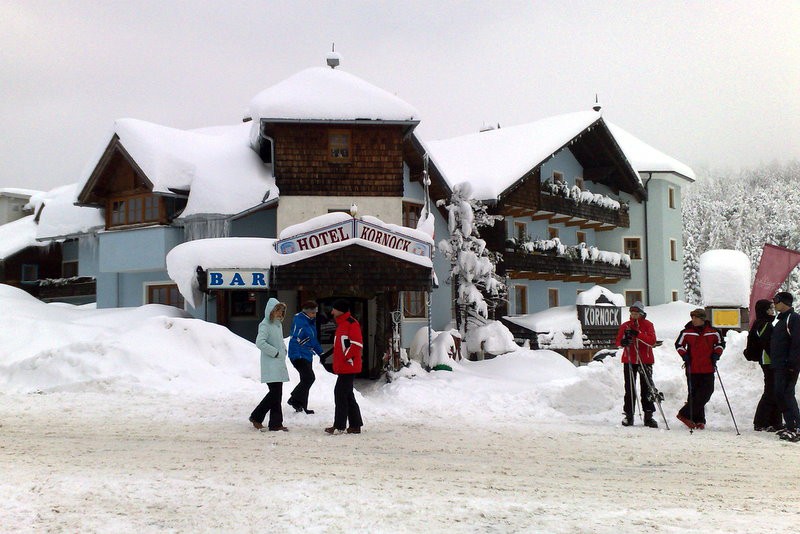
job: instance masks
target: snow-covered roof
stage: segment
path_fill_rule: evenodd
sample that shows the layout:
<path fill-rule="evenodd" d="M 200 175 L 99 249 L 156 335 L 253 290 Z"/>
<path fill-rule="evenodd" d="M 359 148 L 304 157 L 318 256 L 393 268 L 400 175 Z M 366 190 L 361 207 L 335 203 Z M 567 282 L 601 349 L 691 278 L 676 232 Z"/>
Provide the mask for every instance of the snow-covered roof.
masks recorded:
<path fill-rule="evenodd" d="M 487 131 L 439 141 L 430 141 L 425 144 L 434 163 L 451 186 L 463 182 L 470 182 L 476 199 L 494 199 L 529 171 L 551 156 L 568 142 L 600 119 L 600 114 L 594 111 L 586 111 L 550 117 L 531 123 Z"/>
<path fill-rule="evenodd" d="M 190 190 L 187 205 L 181 216 L 185 218 L 193 215 L 204 214 L 233 215 L 245 211 L 278 194 L 271 171 L 251 148 L 249 142 L 250 125 L 244 123 L 231 126 L 224 126 L 187 131 L 159 125 L 135 119 L 117 119 L 102 148 L 90 162 L 79 183 L 82 191 L 115 134 L 120 143 L 152 183 L 154 192 L 169 193 L 173 190 Z"/>
<path fill-rule="evenodd" d="M 6 196 L 18 198 L 28 198 L 36 194 L 41 193 L 41 191 L 37 190 L 18 188 L 0 188 L 0 196 Z"/>
<path fill-rule="evenodd" d="M 419 113 L 414 107 L 392 94 L 340 69 L 317 67 L 303 70 L 256 95 L 250 103 L 249 112 L 254 122 L 253 127 L 257 129 L 260 119 L 295 120 L 363 120 L 419 122 Z"/>
<path fill-rule="evenodd" d="M 77 184 L 68 184 L 43 193 L 39 193 L 31 197 L 30 202 L 34 207 L 34 213 L 38 215 L 38 223 L 36 235 L 37 240 L 48 240 L 66 237 L 88 232 L 95 229 L 104 227 L 105 222 L 101 210 L 88 207 L 81 207 L 74 204 L 77 200 Z"/>
<path fill-rule="evenodd" d="M 46 246 L 49 244 L 36 241 L 36 234 L 37 226 L 33 215 L 29 215 L 0 226 L 0 260 L 3 260 L 29 247 L 39 247 Z"/>
<path fill-rule="evenodd" d="M 606 121 L 607 125 L 631 164 L 639 172 L 670 172 L 678 174 L 692 181 L 696 179 L 694 171 L 688 166 L 647 144 L 615 124 Z"/>

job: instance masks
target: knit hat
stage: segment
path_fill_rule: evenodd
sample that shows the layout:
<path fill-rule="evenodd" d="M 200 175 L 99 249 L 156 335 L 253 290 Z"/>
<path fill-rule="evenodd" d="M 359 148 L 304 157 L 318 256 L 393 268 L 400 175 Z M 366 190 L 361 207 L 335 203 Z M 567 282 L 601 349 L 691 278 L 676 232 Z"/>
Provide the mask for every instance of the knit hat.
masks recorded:
<path fill-rule="evenodd" d="M 775 304 L 780 302 L 786 305 L 791 307 L 793 304 L 793 297 L 790 293 L 786 292 L 779 292 L 774 296 L 773 301 Z"/>
<path fill-rule="evenodd" d="M 641 301 L 635 301 L 630 307 L 630 311 L 638 311 L 639 313 L 643 313 L 644 311 L 644 307 Z"/>
<path fill-rule="evenodd" d="M 332 308 L 337 310 L 343 313 L 346 313 L 350 311 L 350 305 L 348 301 L 343 299 L 338 299 L 333 303 Z"/>

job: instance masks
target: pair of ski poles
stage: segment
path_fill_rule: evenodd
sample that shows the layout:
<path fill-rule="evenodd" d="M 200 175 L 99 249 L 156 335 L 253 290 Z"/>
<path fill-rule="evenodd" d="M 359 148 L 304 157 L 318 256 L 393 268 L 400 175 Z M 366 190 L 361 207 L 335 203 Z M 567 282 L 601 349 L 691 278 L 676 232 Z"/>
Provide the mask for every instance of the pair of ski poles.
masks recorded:
<path fill-rule="evenodd" d="M 722 379 L 715 361 L 713 362 L 714 370 L 724 395 L 737 435 L 741 435 L 737 425 Z M 692 384 L 690 368 L 690 363 L 686 362 L 686 372 L 688 395 L 689 414 L 693 416 L 692 396 L 693 384 Z M 690 434 L 693 434 L 693 428 L 690 428 Z"/>

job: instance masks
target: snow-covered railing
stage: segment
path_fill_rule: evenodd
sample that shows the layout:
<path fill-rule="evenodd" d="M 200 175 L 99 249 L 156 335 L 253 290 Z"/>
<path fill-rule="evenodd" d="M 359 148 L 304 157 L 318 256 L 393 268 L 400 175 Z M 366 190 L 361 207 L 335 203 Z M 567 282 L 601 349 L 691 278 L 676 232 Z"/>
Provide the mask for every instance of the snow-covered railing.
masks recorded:
<path fill-rule="evenodd" d="M 541 186 L 542 193 L 563 197 L 577 204 L 581 203 L 595 205 L 616 211 L 628 211 L 628 204 L 625 202 L 621 202 L 605 195 L 583 190 L 577 186 L 570 186 L 563 182 L 554 182 L 549 179 L 543 182 Z"/>
<path fill-rule="evenodd" d="M 571 246 L 564 245 L 558 237 L 553 239 L 528 241 L 514 244 L 518 251 L 531 254 L 538 253 L 546 253 L 569 258 L 575 260 L 606 263 L 616 266 L 622 265 L 628 267 L 630 266 L 630 258 L 627 254 L 600 250 L 596 247 L 581 243 Z"/>

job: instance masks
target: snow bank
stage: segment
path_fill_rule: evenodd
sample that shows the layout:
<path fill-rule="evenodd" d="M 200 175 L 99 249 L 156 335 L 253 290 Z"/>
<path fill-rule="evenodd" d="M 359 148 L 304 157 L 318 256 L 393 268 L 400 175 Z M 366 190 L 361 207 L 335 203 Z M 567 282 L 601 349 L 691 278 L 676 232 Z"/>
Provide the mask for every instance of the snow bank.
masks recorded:
<path fill-rule="evenodd" d="M 701 255 L 699 261 L 699 273 L 700 283 L 704 306 L 724 306 L 749 307 L 751 280 L 751 267 L 749 258 L 742 251 L 721 249 L 708 251 Z"/>
<path fill-rule="evenodd" d="M 625 298 L 623 295 L 615 293 L 602 286 L 596 285 L 591 288 L 580 293 L 576 298 L 576 305 L 607 305 L 621 307 L 626 307 Z M 598 304 L 597 301 L 602 295 L 610 302 Z"/>

